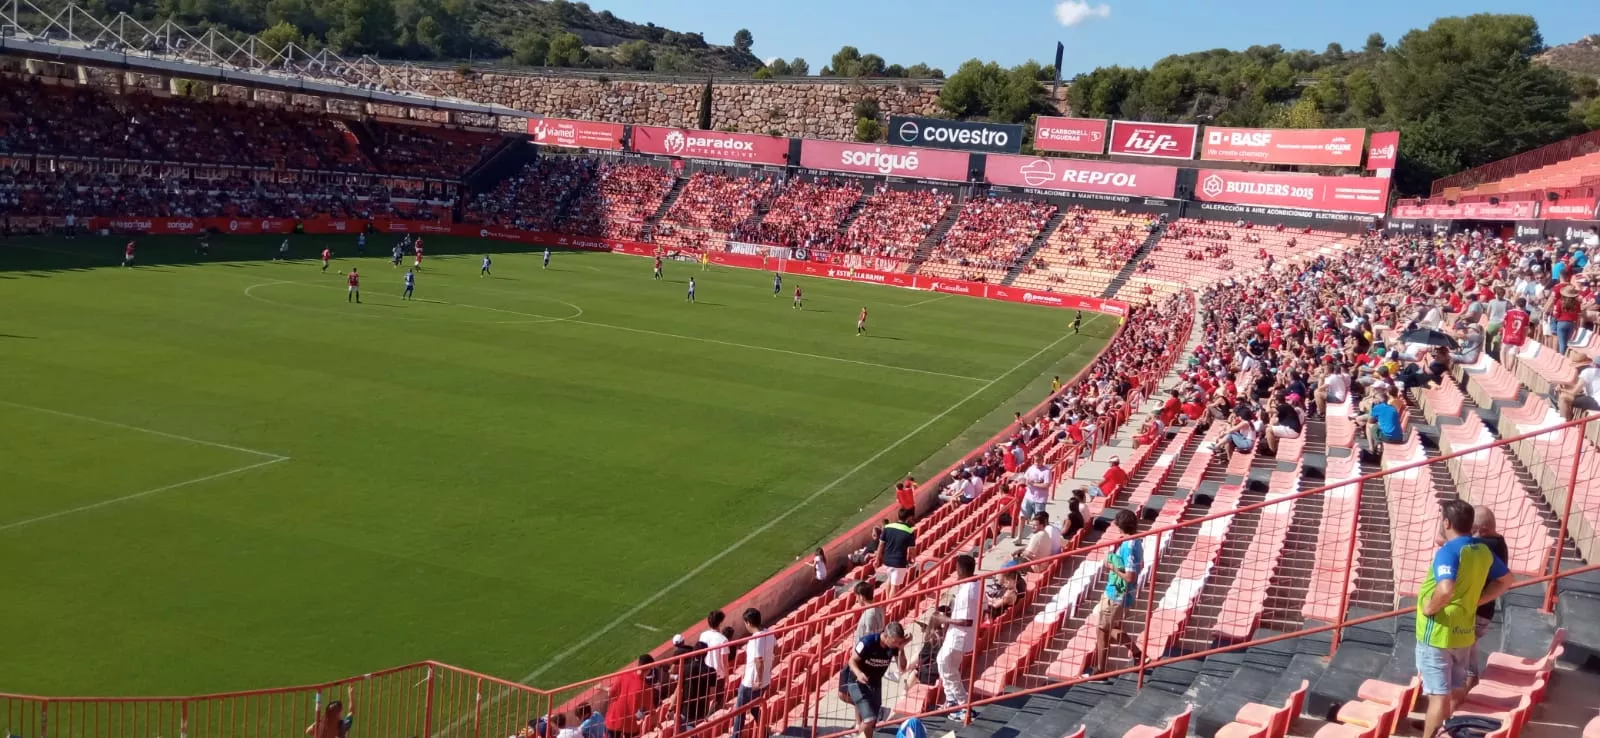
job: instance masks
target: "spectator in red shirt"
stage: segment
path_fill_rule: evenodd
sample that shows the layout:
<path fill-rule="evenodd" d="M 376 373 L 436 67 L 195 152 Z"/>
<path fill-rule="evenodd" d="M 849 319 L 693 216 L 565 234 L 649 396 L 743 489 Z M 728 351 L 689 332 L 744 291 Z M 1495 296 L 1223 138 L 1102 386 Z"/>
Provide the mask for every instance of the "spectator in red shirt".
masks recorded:
<path fill-rule="evenodd" d="M 1129 475 L 1120 465 L 1120 457 L 1114 456 L 1109 460 L 1109 466 L 1104 473 L 1098 487 L 1100 492 L 1098 496 L 1113 497 L 1115 493 L 1128 483 Z"/>
<path fill-rule="evenodd" d="M 1168 396 L 1160 412 L 1160 419 L 1163 425 L 1170 426 L 1176 421 L 1179 414 L 1182 410 L 1182 402 L 1178 391 L 1175 389 L 1169 391 Z"/>
<path fill-rule="evenodd" d="M 648 654 L 643 654 L 637 661 L 638 668 L 630 669 L 616 676 L 605 688 L 608 693 L 605 725 L 609 735 L 619 738 L 629 738 L 642 732 L 640 722 L 644 714 L 653 707 L 652 692 L 647 688 L 643 668 L 653 663 L 654 659 Z"/>
<path fill-rule="evenodd" d="M 906 479 L 896 485 L 895 493 L 897 504 L 901 510 L 915 514 L 915 497 L 916 483 L 913 476 L 908 475 Z"/>

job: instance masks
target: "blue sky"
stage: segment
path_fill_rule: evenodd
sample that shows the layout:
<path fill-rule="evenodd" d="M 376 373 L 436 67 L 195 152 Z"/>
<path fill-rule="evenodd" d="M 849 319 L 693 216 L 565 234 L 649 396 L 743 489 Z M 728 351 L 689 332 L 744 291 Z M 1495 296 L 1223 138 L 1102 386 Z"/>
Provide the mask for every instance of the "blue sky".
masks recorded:
<path fill-rule="evenodd" d="M 1058 39 L 1066 45 L 1064 68 L 1067 76 L 1107 64 L 1146 66 L 1167 55 L 1220 47 L 1236 49 L 1271 43 L 1320 51 L 1333 41 L 1358 49 L 1373 30 L 1395 43 L 1409 29 L 1423 27 L 1439 16 L 1483 12 L 1535 14 L 1547 44 L 1558 45 L 1600 32 L 1600 0 L 1487 1 L 1483 0 L 1188 0 L 1088 0 L 811 0 L 751 3 L 746 0 L 589 0 L 594 10 L 610 10 L 626 20 L 703 33 L 709 42 L 728 44 L 738 28 L 749 28 L 755 37 L 754 53 L 763 58 L 804 56 L 815 74 L 840 46 L 848 44 L 884 57 L 890 64 L 925 62 L 951 72 L 965 59 L 976 57 L 1012 65 L 1032 57 L 1048 63 Z M 1080 22 L 1069 28 L 1057 19 L 1057 4 L 1075 3 Z"/>

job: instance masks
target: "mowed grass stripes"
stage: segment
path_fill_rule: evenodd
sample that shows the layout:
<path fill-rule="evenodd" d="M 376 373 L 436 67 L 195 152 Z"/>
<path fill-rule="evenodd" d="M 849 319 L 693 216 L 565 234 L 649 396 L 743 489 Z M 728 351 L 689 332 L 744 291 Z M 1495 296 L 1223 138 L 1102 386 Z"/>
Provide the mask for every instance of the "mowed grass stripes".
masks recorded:
<path fill-rule="evenodd" d="M 1064 338 L 1070 312 L 790 276 L 774 297 L 771 274 L 668 262 L 666 281 L 652 281 L 648 260 L 606 254 L 556 253 L 548 271 L 534 253 L 495 252 L 493 278 L 479 278 L 480 242 L 431 238 L 413 302 L 400 301 L 402 271 L 388 265 L 388 238 L 373 238 L 368 257 L 352 259 L 353 239 L 293 238 L 293 262 L 269 261 L 279 239 L 218 237 L 203 258 L 192 239 L 139 238 L 139 267 L 118 268 L 124 238 L 14 239 L 0 244 L 0 362 L 7 378 L 1 396 L 0 560 L 6 571 L 0 630 L 6 633 L 0 691 L 52 694 L 180 694 L 315 682 L 427 658 L 547 686 L 608 671 L 767 577 L 879 504 L 900 474 L 945 464 L 1041 398 L 1050 376 L 1075 373 L 1116 329 L 1114 318 L 1087 317 L 1083 336 Z M 341 271 L 361 270 L 364 305 L 347 304 Z M 340 252 L 326 275 L 312 257 L 327 245 Z M 870 335 L 855 336 L 855 316 L 870 309 Z M 684 302 L 688 276 L 699 282 L 699 305 Z M 797 281 L 807 293 L 803 312 L 789 308 Z M 626 625 L 597 633 L 629 612 Z"/>

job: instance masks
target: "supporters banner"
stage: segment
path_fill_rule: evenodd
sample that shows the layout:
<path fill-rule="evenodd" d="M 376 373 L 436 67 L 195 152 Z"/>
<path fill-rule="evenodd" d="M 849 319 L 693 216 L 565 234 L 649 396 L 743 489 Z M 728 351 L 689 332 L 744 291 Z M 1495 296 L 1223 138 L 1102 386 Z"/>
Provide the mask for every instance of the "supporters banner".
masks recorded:
<path fill-rule="evenodd" d="M 1542 209 L 1542 218 L 1556 220 L 1585 220 L 1600 218 L 1600 213 L 1597 213 L 1597 200 L 1593 198 L 1584 199 L 1563 199 L 1545 204 Z"/>
<path fill-rule="evenodd" d="M 1039 151 L 1103 154 L 1106 148 L 1106 132 L 1109 124 L 1105 119 L 1040 116 L 1036 121 L 1033 148 Z"/>
<path fill-rule="evenodd" d="M 1386 209 L 1390 182 L 1385 178 L 1346 176 L 1325 176 L 1221 170 L 1199 170 L 1195 196 L 1202 201 L 1257 206 L 1290 208 L 1303 210 L 1352 212 L 1381 215 Z"/>
<path fill-rule="evenodd" d="M 1194 158 L 1197 138 L 1197 125 L 1114 121 L 1112 125 L 1109 153 L 1115 155 L 1126 155 L 1189 160 Z"/>
<path fill-rule="evenodd" d="M 528 132 L 536 144 L 555 147 L 618 150 L 622 149 L 623 126 L 619 124 L 560 118 L 538 118 L 528 120 Z"/>
<path fill-rule="evenodd" d="M 1398 144 L 1400 135 L 1398 131 L 1372 132 L 1368 148 L 1366 168 L 1370 171 L 1392 169 L 1396 166 L 1398 158 Z"/>
<path fill-rule="evenodd" d="M 1116 162 L 1065 158 L 1040 158 L 1021 156 L 991 155 L 986 158 L 984 179 L 991 184 L 1039 189 L 1170 198 L 1175 195 L 1178 168 L 1172 167 L 1128 164 Z"/>
<path fill-rule="evenodd" d="M 647 126 L 633 126 L 630 149 L 645 154 L 729 161 L 782 166 L 788 164 L 789 139 L 777 137 L 716 131 L 707 131 Z"/>
<path fill-rule="evenodd" d="M 1200 156 L 1202 160 L 1278 164 L 1360 167 L 1366 133 L 1364 129 L 1263 129 L 1218 127 L 1213 126 L 1204 128 Z"/>
<path fill-rule="evenodd" d="M 890 144 L 961 150 L 988 153 L 1019 153 L 1024 135 L 1024 129 L 1022 125 L 973 122 L 905 116 L 892 116 L 889 121 L 887 140 Z"/>
<path fill-rule="evenodd" d="M 970 155 L 964 152 L 806 139 L 802 142 L 801 165 L 808 168 L 856 173 L 958 182 L 967 181 Z"/>
<path fill-rule="evenodd" d="M 1465 203 L 1461 205 L 1462 218 L 1470 220 L 1527 220 L 1536 218 L 1538 214 L 1538 203 L 1534 201 L 1519 201 L 1493 204 L 1485 202 L 1477 203 Z"/>

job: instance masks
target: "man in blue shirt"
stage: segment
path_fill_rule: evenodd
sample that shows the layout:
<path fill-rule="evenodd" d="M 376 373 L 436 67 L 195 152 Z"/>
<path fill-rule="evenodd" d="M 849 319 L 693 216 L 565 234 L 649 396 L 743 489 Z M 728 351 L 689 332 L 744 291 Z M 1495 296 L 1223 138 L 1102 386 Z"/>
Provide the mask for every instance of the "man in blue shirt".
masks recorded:
<path fill-rule="evenodd" d="M 889 622 L 882 633 L 870 633 L 857 640 L 850 658 L 840 675 L 839 694 L 843 700 L 854 705 L 857 711 L 856 724 L 863 738 L 869 738 L 873 735 L 882 712 L 882 681 L 891 665 L 897 666 L 899 673 L 906 673 L 906 660 L 903 648 L 909 640 L 899 622 Z"/>
<path fill-rule="evenodd" d="M 1373 390 L 1373 403 L 1366 418 L 1361 419 L 1365 427 L 1365 433 L 1371 453 L 1380 455 L 1383 443 L 1402 443 L 1405 439 L 1399 410 L 1388 402 L 1389 397 L 1386 389 L 1380 387 Z"/>
<path fill-rule="evenodd" d="M 1125 536 L 1113 549 L 1106 562 L 1108 576 L 1103 598 L 1090 615 L 1085 625 L 1096 628 L 1096 647 L 1085 664 L 1084 675 L 1091 676 L 1105 669 L 1105 663 L 1110 642 L 1114 639 L 1125 644 L 1136 663 L 1143 658 L 1138 647 L 1123 629 L 1123 621 L 1129 608 L 1135 603 L 1137 584 L 1144 560 L 1143 539 L 1134 537 L 1137 532 L 1138 517 L 1131 509 L 1119 509 L 1112 524 Z"/>

